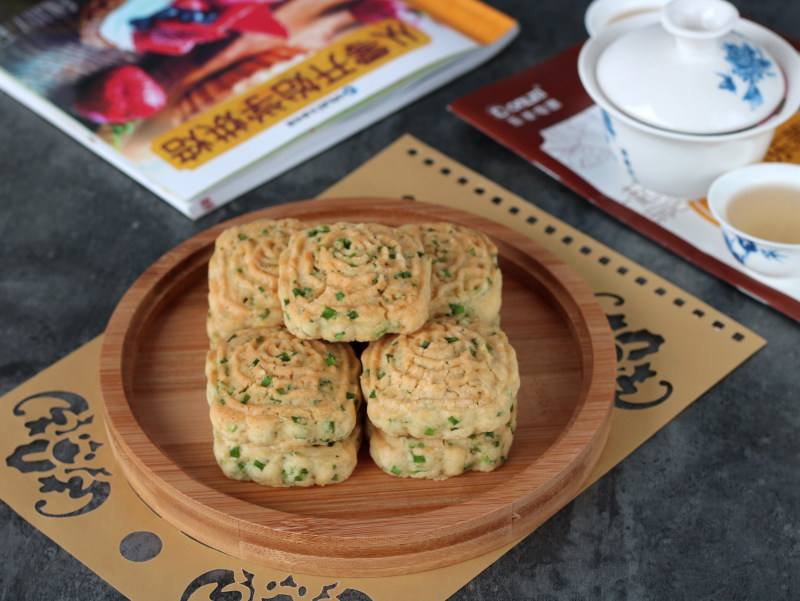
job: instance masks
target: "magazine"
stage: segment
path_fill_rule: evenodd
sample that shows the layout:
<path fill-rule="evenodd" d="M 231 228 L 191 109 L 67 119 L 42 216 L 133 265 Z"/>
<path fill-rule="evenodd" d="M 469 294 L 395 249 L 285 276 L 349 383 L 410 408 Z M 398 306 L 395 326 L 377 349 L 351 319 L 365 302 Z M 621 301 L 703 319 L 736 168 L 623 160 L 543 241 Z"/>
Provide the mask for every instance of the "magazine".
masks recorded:
<path fill-rule="evenodd" d="M 633 180 L 630 173 L 609 150 L 602 113 L 584 90 L 578 77 L 577 62 L 580 43 L 547 60 L 456 100 L 448 108 L 455 114 L 550 175 L 605 211 L 700 267 L 796 320 L 800 320 L 800 279 L 762 276 L 741 265 L 729 251 L 704 198 L 677 198 L 647 189 Z M 777 129 L 765 161 L 800 163 L 800 112 Z"/>
<path fill-rule="evenodd" d="M 492 57 L 516 36 L 519 27 L 513 19 L 476 0 L 345 0 L 43 0 L 0 25 L 0 87 L 190 217 L 197 218 L 318 153 Z"/>

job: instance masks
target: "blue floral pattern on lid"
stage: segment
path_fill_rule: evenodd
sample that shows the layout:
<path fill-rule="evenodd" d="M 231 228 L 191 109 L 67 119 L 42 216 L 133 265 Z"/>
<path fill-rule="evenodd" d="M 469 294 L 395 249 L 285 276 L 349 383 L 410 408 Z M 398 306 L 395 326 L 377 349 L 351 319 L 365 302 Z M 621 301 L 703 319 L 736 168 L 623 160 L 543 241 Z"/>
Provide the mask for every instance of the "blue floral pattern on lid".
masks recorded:
<path fill-rule="evenodd" d="M 763 51 L 758 47 L 745 42 L 740 45 L 726 41 L 723 46 L 726 53 L 724 59 L 732 65 L 730 74 L 722 73 L 716 73 L 723 78 L 718 87 L 734 93 L 738 92 L 735 78 L 739 78 L 746 87 L 742 100 L 749 103 L 751 111 L 763 104 L 764 100 L 757 84 L 766 77 L 777 75 L 770 69 L 774 63 L 765 57 Z"/>

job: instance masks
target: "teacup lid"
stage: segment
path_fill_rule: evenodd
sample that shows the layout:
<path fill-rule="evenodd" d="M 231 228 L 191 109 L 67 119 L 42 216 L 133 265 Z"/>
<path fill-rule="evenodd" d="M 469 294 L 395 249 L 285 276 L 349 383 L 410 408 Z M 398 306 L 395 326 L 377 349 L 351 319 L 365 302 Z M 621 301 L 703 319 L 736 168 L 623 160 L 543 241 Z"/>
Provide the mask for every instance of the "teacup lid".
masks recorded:
<path fill-rule="evenodd" d="M 599 86 L 612 104 L 631 117 L 652 126 L 687 134 L 716 134 L 734 132 L 757 125 L 778 110 L 786 94 L 786 80 L 778 63 L 758 44 L 733 30 L 739 19 L 738 9 L 724 0 L 673 0 L 661 10 L 660 21 L 632 31 L 625 31 L 607 47 L 598 60 L 596 74 Z"/>

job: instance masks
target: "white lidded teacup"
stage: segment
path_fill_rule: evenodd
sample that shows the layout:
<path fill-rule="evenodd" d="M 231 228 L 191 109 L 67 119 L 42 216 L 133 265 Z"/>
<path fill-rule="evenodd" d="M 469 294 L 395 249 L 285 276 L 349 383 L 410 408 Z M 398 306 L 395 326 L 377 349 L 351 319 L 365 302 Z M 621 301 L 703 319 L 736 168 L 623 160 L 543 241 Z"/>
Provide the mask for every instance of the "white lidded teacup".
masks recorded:
<path fill-rule="evenodd" d="M 673 0 L 662 7 L 660 13 L 647 13 L 606 26 L 583 45 L 578 60 L 578 72 L 586 92 L 601 109 L 610 150 L 635 182 L 658 192 L 684 198 L 702 198 L 712 181 L 724 172 L 763 160 L 777 127 L 795 114 L 800 106 L 800 55 L 790 44 L 768 29 L 739 17 L 736 7 L 723 0 Z"/>
<path fill-rule="evenodd" d="M 787 163 L 760 163 L 732 170 L 716 179 L 710 187 L 707 198 L 712 215 L 719 222 L 726 245 L 737 261 L 745 267 L 763 275 L 778 277 L 800 277 L 800 165 Z"/>

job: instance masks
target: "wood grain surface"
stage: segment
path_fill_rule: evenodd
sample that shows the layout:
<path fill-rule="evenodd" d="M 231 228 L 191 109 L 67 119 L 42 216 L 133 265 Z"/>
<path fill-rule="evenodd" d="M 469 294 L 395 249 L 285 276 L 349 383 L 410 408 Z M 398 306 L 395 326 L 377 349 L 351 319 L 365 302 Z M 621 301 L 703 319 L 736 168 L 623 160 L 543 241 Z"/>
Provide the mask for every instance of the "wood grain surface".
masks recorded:
<path fill-rule="evenodd" d="M 140 277 L 123 298 L 108 324 L 101 356 L 100 372 L 108 434 L 121 470 L 142 499 L 170 523 L 205 544 L 245 560 L 301 573 L 342 576 L 376 576 L 410 573 L 456 563 L 492 550 L 534 530 L 575 495 L 598 458 L 607 437 L 615 384 L 616 357 L 605 314 L 579 276 L 556 257 L 520 233 L 485 219 L 444 207 L 390 199 L 360 198 L 304 201 L 258 211 L 214 227 L 171 250 Z M 469 473 L 440 482 L 392 477 L 375 466 L 363 444 L 357 467 L 350 479 L 332 486 L 306 488 L 272 488 L 226 479 L 214 461 L 203 365 L 206 351 L 207 266 L 216 236 L 227 227 L 261 217 L 276 218 L 292 217 L 315 222 L 377 222 L 392 225 L 430 221 L 452 221 L 484 231 L 497 243 L 504 282 L 501 324 L 518 354 L 522 382 L 518 400 L 519 423 L 507 462 L 492 473 Z"/>

